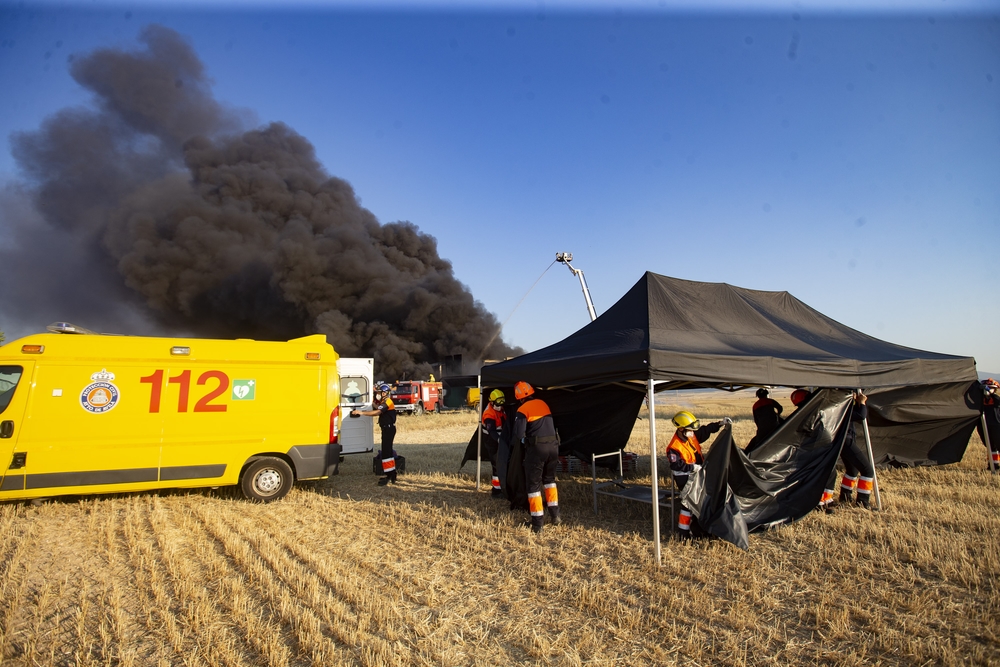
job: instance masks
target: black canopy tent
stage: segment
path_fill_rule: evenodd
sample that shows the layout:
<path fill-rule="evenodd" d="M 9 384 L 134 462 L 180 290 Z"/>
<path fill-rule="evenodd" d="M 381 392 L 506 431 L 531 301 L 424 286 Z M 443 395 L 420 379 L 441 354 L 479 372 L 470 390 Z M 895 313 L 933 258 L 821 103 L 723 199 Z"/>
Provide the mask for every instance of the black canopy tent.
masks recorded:
<path fill-rule="evenodd" d="M 772 386 L 883 389 L 898 387 L 968 387 L 977 380 L 974 359 L 916 350 L 876 339 L 832 320 L 786 292 L 757 291 L 724 284 L 687 281 L 647 272 L 625 295 L 597 319 L 561 341 L 540 350 L 481 368 L 483 388 L 509 387 L 521 379 L 534 385 L 550 403 L 613 407 L 594 411 L 583 419 L 566 419 L 555 404 L 552 410 L 564 444 L 580 453 L 605 452 L 624 447 L 631 429 L 618 428 L 615 439 L 596 439 L 589 435 L 603 418 L 633 425 L 642 401 L 623 397 L 645 393 L 651 404 L 653 392 L 685 388 L 735 389 L 750 386 Z M 650 420 L 654 493 L 656 484 L 655 418 Z M 978 413 L 969 405 L 959 421 L 974 425 Z M 935 415 L 916 411 L 907 418 L 933 420 Z M 919 452 L 909 451 L 905 460 L 926 462 Z M 659 561 L 658 521 L 654 527 Z"/>
<path fill-rule="evenodd" d="M 647 272 L 622 298 L 597 319 L 561 341 L 543 349 L 482 368 L 483 386 L 509 386 L 520 380 L 550 388 L 656 379 L 658 390 L 697 387 L 767 386 L 866 388 L 976 381 L 975 359 L 922 351 L 879 340 L 838 323 L 785 292 L 756 291 L 720 283 L 703 283 L 672 278 Z"/>

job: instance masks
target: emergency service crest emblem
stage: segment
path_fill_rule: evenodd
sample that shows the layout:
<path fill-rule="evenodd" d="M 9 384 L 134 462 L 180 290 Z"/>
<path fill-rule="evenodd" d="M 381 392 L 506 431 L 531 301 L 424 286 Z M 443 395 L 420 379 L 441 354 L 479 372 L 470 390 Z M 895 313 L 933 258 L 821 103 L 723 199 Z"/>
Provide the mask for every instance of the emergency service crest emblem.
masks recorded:
<path fill-rule="evenodd" d="M 89 412 L 97 414 L 107 412 L 114 408 L 118 401 L 120 394 L 118 388 L 113 383 L 115 375 L 104 368 L 100 371 L 91 375 L 92 383 L 86 386 L 82 391 L 80 397 L 81 406 Z"/>

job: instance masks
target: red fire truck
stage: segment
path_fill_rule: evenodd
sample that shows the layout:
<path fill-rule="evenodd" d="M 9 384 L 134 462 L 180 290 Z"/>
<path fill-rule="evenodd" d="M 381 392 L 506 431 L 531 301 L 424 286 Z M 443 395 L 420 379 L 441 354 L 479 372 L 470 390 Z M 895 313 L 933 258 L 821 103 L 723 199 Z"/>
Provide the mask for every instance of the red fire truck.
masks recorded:
<path fill-rule="evenodd" d="M 419 415 L 427 411 L 441 412 L 442 383 L 432 381 L 402 381 L 396 383 L 392 390 L 392 399 L 398 412 L 408 412 Z"/>

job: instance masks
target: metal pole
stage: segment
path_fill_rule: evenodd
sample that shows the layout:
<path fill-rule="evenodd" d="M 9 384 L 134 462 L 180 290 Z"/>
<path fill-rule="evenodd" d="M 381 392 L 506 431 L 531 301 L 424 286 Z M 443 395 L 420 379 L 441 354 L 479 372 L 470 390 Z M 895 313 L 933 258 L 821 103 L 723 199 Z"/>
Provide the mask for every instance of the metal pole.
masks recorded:
<path fill-rule="evenodd" d="M 988 431 L 985 413 L 981 413 L 981 421 L 983 432 L 984 443 L 986 447 L 990 470 L 993 475 L 997 473 L 996 465 L 993 459 L 991 446 Z"/>
<path fill-rule="evenodd" d="M 867 418 L 862 421 L 869 460 L 872 467 L 873 477 L 873 489 L 875 497 L 877 510 L 882 512 L 882 506 L 875 465 Z M 857 392 L 861 393 L 860 387 Z"/>
<path fill-rule="evenodd" d="M 479 392 L 479 396 L 477 418 L 477 444 L 476 489 L 477 493 L 480 489 L 481 463 L 482 433 L 482 414 L 483 410 L 482 399 L 481 375 L 477 375 L 477 387 Z"/>
<path fill-rule="evenodd" d="M 661 563 L 660 525 L 659 514 L 659 504 L 658 473 L 654 397 L 654 380 L 650 378 L 647 382 L 647 404 L 649 412 L 651 456 L 652 496 L 653 520 L 654 549 L 656 562 L 659 567 Z"/>
<path fill-rule="evenodd" d="M 596 312 L 590 295 L 589 288 L 587 284 L 582 270 L 572 269 L 577 275 L 580 281 L 587 305 L 589 314 L 592 321 L 596 320 Z"/>

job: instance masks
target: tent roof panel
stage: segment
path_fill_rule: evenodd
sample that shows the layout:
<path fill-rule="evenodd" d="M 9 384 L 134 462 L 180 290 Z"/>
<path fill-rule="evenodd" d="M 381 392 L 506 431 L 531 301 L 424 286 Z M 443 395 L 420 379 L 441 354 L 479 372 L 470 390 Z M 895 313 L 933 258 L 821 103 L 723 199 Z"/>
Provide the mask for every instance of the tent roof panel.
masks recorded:
<path fill-rule="evenodd" d="M 543 387 L 645 379 L 685 382 L 698 386 L 715 386 L 721 383 L 826 387 L 876 387 L 972 380 L 977 379 L 974 359 L 917 350 L 879 340 L 838 323 L 785 292 L 756 291 L 720 283 L 686 281 L 647 272 L 620 300 L 596 320 L 554 345 L 483 369 L 483 385 L 508 385 L 521 379 Z"/>

